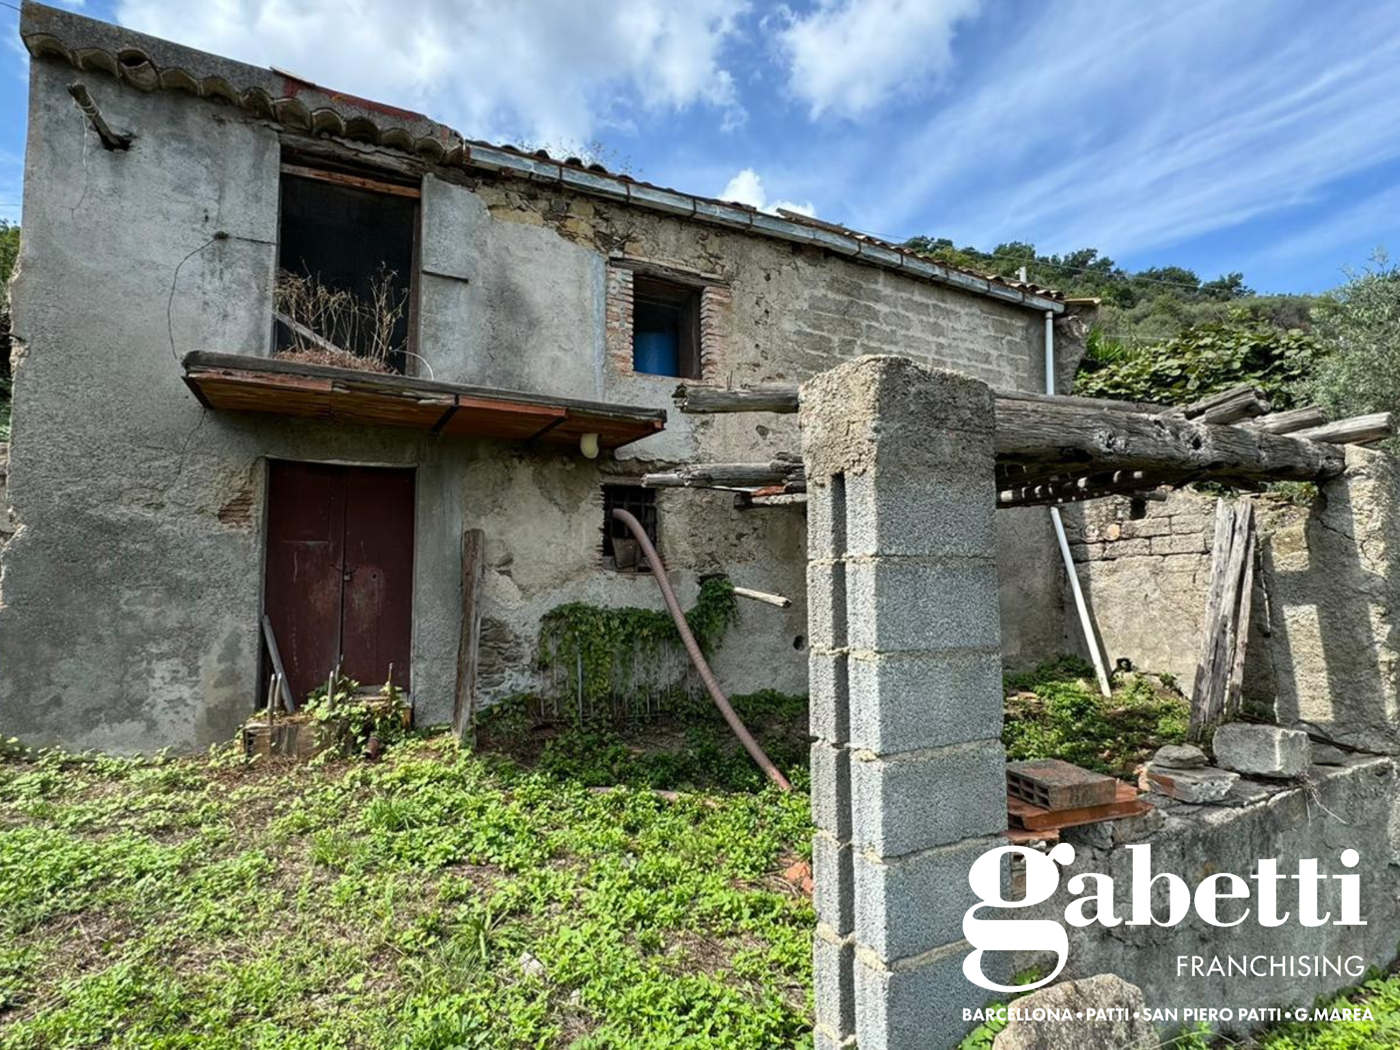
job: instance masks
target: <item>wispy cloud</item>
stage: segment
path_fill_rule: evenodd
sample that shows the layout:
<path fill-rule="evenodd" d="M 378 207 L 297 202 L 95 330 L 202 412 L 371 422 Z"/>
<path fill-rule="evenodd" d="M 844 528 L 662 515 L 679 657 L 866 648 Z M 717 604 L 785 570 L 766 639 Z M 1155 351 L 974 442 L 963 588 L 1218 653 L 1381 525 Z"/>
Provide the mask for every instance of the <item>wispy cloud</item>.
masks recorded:
<path fill-rule="evenodd" d="M 1053 241 L 1058 248 L 1097 245 L 1119 254 L 1164 247 L 1312 198 L 1337 179 L 1400 155 L 1400 10 L 1368 7 L 1349 12 L 1333 7 L 1195 4 L 1115 6 L 1109 19 L 1100 5 L 1054 6 L 995 53 L 954 101 L 935 113 L 899 147 L 889 169 L 900 178 L 877 189 L 857 209 L 857 218 L 882 229 L 910 229 L 915 223 L 980 244 L 1011 237 Z"/>

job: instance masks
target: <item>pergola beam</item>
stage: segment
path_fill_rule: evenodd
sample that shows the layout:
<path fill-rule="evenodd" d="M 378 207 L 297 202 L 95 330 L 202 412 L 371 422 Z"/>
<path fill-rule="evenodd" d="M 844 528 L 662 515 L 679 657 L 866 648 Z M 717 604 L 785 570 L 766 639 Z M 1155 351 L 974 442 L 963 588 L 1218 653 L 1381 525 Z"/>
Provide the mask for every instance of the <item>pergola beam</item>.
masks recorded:
<path fill-rule="evenodd" d="M 1322 481 L 1344 472 L 1343 443 L 1369 443 L 1392 435 L 1392 419 L 1384 413 L 1308 428 L 1321 414 L 1312 408 L 1282 413 L 1274 424 L 1258 391 L 1245 385 L 1173 411 L 1146 411 L 1135 403 L 1001 391 L 995 396 L 998 505 L 1017 506 L 1071 502 L 1115 494 L 1138 494 L 1163 486 L 1212 480 L 1254 489 L 1270 481 Z M 690 464 L 669 473 L 646 475 L 643 484 L 654 487 L 773 488 L 789 494 L 806 490 L 799 457 L 787 453 L 764 464 Z M 768 385 L 740 391 L 684 385 L 675 392 L 680 409 L 687 413 L 795 412 L 799 398 L 797 386 Z M 1212 420 L 1250 420 L 1242 427 Z"/>

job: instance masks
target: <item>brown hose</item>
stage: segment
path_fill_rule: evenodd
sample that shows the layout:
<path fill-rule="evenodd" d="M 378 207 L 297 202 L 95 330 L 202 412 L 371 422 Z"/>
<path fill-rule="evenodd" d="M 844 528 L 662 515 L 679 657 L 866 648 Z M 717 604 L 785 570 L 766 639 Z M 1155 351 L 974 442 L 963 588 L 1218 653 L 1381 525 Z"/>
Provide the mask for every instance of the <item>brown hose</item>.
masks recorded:
<path fill-rule="evenodd" d="M 772 762 L 735 713 L 713 675 L 691 631 L 667 578 L 665 567 L 638 520 L 627 510 L 613 509 L 613 517 L 626 525 L 644 553 L 691 660 L 702 679 L 713 701 L 735 735 L 766 775 L 784 791 L 791 791 L 791 784 Z"/>

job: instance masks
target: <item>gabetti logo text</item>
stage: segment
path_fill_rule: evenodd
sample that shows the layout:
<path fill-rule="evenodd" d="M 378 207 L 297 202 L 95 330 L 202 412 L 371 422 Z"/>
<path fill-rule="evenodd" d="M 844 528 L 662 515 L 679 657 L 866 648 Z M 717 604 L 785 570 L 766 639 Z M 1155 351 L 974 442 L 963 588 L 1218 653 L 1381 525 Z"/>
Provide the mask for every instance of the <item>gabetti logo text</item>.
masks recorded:
<path fill-rule="evenodd" d="M 987 851 L 971 865 L 968 884 L 979 899 L 964 915 L 963 934 L 974 948 L 962 964 L 966 978 L 983 988 L 999 992 L 1026 991 L 1051 983 L 1063 969 L 1069 952 L 1065 925 L 1052 919 L 979 918 L 979 912 L 1033 907 L 1047 902 L 1060 887 L 1060 866 L 1069 867 L 1075 860 L 1074 846 L 1061 842 L 1046 854 L 1024 846 L 1004 846 Z M 1280 874 L 1276 857 L 1261 859 L 1248 880 L 1232 873 L 1216 873 L 1202 880 L 1192 892 L 1181 877 L 1167 872 L 1152 874 L 1151 845 L 1128 846 L 1132 860 L 1128 926 L 1176 926 L 1193 907 L 1202 921 L 1219 928 L 1239 926 L 1253 914 L 1261 927 L 1277 927 L 1289 922 L 1292 911 L 1279 912 L 1280 884 L 1296 881 L 1297 922 L 1306 927 L 1367 925 L 1360 917 L 1360 877 L 1356 874 L 1319 875 L 1317 859 L 1300 859 L 1295 874 Z M 1063 921 L 1080 929 L 1096 923 L 1112 928 L 1124 922 L 1118 911 L 1113 877 L 1091 872 L 1072 875 L 1066 884 L 1070 894 L 1083 894 L 1066 905 Z M 1031 985 L 1010 986 L 994 983 L 983 972 L 983 956 L 987 951 L 1053 951 L 1058 959 L 1052 973 Z M 1021 900 L 1004 900 L 1001 868 L 1003 857 L 1020 856 L 1025 862 L 1025 895 Z M 1331 912 L 1319 915 L 1320 886 L 1335 881 L 1338 885 L 1335 906 L 1340 917 L 1333 921 Z M 1161 881 L 1166 885 L 1168 909 L 1165 919 L 1157 918 L 1150 903 L 1154 886 Z M 1231 921 L 1220 919 L 1221 901 L 1247 901 L 1253 896 L 1255 907 L 1228 905 Z M 1354 869 L 1359 862 L 1359 852 L 1349 848 L 1339 855 L 1342 866 Z"/>

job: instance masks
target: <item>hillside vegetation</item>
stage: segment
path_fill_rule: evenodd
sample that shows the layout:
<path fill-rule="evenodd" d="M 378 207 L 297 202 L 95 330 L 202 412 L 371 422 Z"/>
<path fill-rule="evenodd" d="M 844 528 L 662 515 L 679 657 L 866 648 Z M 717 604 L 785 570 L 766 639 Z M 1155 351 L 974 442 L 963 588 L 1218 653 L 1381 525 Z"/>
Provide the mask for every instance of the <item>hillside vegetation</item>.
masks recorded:
<path fill-rule="evenodd" d="M 1335 419 L 1383 410 L 1400 413 L 1400 272 L 1381 251 L 1325 296 L 1255 294 L 1241 273 L 1231 273 L 1207 280 L 1188 268 L 1165 266 L 1129 272 L 1093 248 L 1049 256 L 1022 242 L 1004 243 L 989 252 L 955 245 L 945 238 L 915 237 L 905 245 L 940 261 L 1014 278 L 1024 266 L 1028 280 L 1074 296 L 1101 300 L 1075 386 L 1075 393 L 1170 405 L 1183 403 L 1248 382 L 1264 390 L 1277 410 L 1318 403 Z"/>

